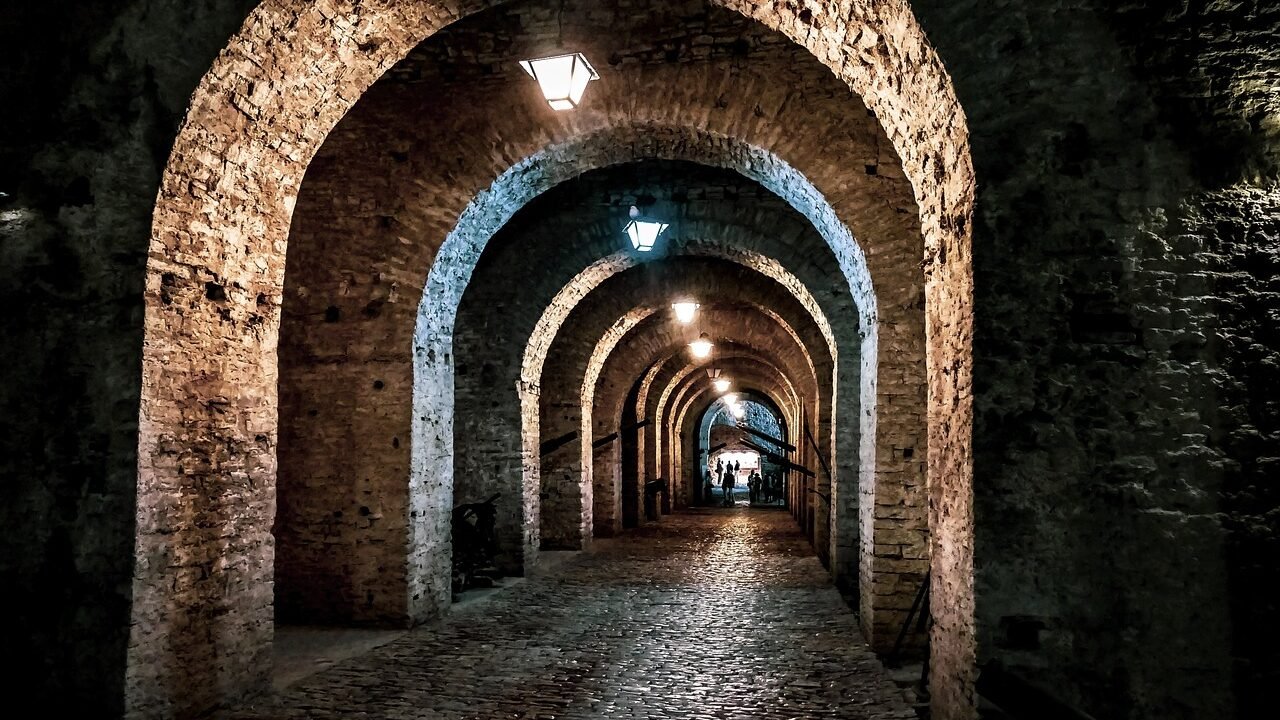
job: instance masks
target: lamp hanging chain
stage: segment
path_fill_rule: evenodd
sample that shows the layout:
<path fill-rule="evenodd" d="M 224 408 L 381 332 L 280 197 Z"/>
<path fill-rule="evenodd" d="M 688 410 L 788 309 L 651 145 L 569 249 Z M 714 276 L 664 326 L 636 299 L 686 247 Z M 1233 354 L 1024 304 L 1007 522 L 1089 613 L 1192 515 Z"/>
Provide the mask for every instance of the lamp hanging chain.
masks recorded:
<path fill-rule="evenodd" d="M 564 49 L 563 30 L 563 17 L 566 0 L 560 0 L 557 15 L 557 51 L 561 53 Z"/>

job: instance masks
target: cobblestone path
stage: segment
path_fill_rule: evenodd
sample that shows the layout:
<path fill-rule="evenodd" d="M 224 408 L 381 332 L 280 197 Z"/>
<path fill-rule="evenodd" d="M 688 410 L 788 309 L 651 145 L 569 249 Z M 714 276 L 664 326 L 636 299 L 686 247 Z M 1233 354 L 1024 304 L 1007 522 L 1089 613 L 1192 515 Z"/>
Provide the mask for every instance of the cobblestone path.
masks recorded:
<path fill-rule="evenodd" d="M 238 720 L 277 718 L 425 718 L 447 720 L 640 718 L 658 720 L 915 718 L 857 632 L 855 620 L 788 515 L 779 511 L 738 509 L 680 513 L 578 557 L 480 603 L 466 605 L 443 620 L 310 677 L 281 694 L 223 715 Z"/>

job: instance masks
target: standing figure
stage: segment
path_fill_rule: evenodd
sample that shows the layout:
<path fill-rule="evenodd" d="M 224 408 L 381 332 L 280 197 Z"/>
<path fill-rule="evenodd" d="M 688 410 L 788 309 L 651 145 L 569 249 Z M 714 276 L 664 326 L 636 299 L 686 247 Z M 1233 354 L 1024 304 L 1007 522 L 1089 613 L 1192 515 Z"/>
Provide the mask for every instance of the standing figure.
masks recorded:
<path fill-rule="evenodd" d="M 722 477 L 721 484 L 723 495 L 723 506 L 728 507 L 734 504 L 733 494 L 734 494 L 735 479 L 731 467 L 726 467 Z"/>
<path fill-rule="evenodd" d="M 703 502 L 708 505 L 712 502 L 713 486 L 713 480 L 711 471 L 707 470 L 704 475 L 703 488 Z"/>

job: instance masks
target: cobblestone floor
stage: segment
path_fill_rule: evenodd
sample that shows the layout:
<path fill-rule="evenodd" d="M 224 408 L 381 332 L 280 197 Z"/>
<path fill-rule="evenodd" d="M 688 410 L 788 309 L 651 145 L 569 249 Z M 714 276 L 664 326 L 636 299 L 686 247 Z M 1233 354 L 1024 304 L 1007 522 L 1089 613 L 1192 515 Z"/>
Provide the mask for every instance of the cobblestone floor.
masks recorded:
<path fill-rule="evenodd" d="M 581 720 L 601 718 L 715 720 L 841 718 L 910 719 L 915 717 L 859 635 L 855 620 L 788 515 L 783 511 L 739 509 L 679 513 L 626 537 L 612 541 L 480 603 L 465 606 L 442 620 L 310 677 L 282 693 L 221 715 L 236 720 L 291 718 L 417 718 L 447 720 L 492 720 L 510 718 Z"/>

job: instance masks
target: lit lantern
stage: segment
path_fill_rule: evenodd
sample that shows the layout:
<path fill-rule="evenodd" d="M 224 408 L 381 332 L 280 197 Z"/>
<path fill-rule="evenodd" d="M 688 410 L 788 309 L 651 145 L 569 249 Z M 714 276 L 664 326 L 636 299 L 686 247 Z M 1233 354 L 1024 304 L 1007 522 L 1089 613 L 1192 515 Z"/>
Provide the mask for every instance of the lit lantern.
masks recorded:
<path fill-rule="evenodd" d="M 538 82 L 542 92 L 551 107 L 558 111 L 572 110 L 579 105 L 588 83 L 600 77 L 581 52 L 519 62 L 521 67 Z"/>
<path fill-rule="evenodd" d="M 679 322 L 683 324 L 690 324 L 694 319 L 697 311 L 699 307 L 699 303 L 688 301 L 684 301 L 671 304 L 673 309 Z"/>
<path fill-rule="evenodd" d="M 653 248 L 660 234 L 668 228 L 669 224 L 642 218 L 639 209 L 633 206 L 630 211 L 631 220 L 624 229 L 635 249 L 642 252 L 648 252 Z"/>
<path fill-rule="evenodd" d="M 727 378 L 718 378 L 712 382 L 716 391 L 722 393 L 726 392 L 732 385 L 731 381 Z"/>
<path fill-rule="evenodd" d="M 723 396 L 723 401 L 730 407 L 736 405 L 738 401 L 738 397 L 736 393 L 728 393 Z"/>
<path fill-rule="evenodd" d="M 698 339 L 692 342 L 689 346 L 693 355 L 697 358 L 701 359 L 709 357 L 714 346 L 706 332 L 702 333 Z"/>
<path fill-rule="evenodd" d="M 745 411 L 744 407 L 740 404 L 736 404 L 732 406 L 731 411 L 735 418 L 740 419 L 745 416 Z"/>

